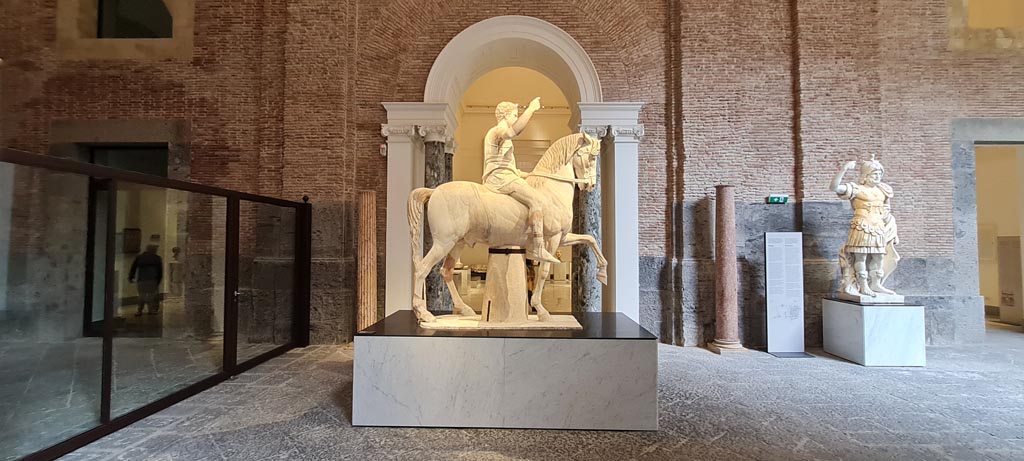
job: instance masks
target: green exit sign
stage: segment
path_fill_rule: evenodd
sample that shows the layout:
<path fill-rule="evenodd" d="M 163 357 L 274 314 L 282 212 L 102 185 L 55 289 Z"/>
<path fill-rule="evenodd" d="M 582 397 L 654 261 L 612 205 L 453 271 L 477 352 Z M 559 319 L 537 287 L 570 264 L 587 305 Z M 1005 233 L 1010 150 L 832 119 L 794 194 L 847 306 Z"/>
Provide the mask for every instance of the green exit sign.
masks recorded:
<path fill-rule="evenodd" d="M 772 194 L 767 197 L 767 204 L 784 204 L 788 202 L 789 196 L 784 194 Z"/>

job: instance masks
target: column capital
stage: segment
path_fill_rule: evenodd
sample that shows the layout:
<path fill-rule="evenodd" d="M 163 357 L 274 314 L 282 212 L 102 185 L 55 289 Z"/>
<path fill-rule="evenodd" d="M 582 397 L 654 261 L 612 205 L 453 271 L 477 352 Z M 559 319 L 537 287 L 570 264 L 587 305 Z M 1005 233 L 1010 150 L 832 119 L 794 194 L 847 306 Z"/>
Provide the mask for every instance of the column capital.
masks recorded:
<path fill-rule="evenodd" d="M 455 141 L 453 137 L 449 137 L 446 142 L 445 144 L 444 151 L 446 154 L 454 154 L 455 150 L 457 146 Z"/>
<path fill-rule="evenodd" d="M 603 139 L 608 133 L 609 125 L 585 125 L 581 124 L 579 127 L 579 131 L 599 139 Z"/>
<path fill-rule="evenodd" d="M 381 134 L 390 141 L 408 141 L 416 135 L 416 125 L 411 125 L 381 124 Z"/>
<path fill-rule="evenodd" d="M 639 142 L 641 137 L 644 135 L 644 124 L 636 124 L 634 125 L 612 125 L 610 128 L 610 134 L 614 137 L 616 142 Z"/>
<path fill-rule="evenodd" d="M 425 142 L 441 142 L 446 143 L 451 137 L 447 126 L 443 124 L 437 125 L 420 125 L 418 128 L 419 135 L 424 138 Z"/>

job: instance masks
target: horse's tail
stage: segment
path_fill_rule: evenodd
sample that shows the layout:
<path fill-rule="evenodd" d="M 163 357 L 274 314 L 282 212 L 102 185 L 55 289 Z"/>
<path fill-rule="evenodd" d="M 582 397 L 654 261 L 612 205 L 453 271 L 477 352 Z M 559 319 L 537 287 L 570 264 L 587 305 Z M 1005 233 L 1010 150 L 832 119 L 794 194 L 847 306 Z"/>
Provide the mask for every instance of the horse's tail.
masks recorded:
<path fill-rule="evenodd" d="M 434 189 L 426 188 L 417 188 L 410 193 L 408 201 L 408 220 L 410 231 L 414 264 L 418 264 L 423 257 L 421 235 L 423 228 L 423 224 L 424 206 L 434 192 Z"/>

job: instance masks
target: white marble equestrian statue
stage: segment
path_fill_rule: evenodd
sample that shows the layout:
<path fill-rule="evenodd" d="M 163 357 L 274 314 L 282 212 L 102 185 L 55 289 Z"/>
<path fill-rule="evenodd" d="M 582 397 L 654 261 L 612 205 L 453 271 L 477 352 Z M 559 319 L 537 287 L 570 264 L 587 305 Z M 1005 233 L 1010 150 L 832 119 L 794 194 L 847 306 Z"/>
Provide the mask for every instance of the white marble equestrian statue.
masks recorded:
<path fill-rule="evenodd" d="M 424 293 L 425 278 L 435 265 L 444 260 L 442 274 L 453 300 L 454 312 L 463 316 L 478 315 L 461 298 L 453 282 L 454 267 L 465 245 L 485 244 L 491 247 L 530 247 L 533 237 L 528 221 L 528 208 L 511 196 L 493 191 L 487 186 L 469 181 L 455 181 L 442 184 L 435 189 L 419 188 L 412 191 L 408 203 L 408 217 L 411 235 L 414 266 L 413 310 L 420 322 L 432 322 L 436 319 L 427 309 Z M 596 184 L 596 164 L 600 149 L 600 140 L 579 132 L 554 141 L 525 180 L 543 199 L 543 236 L 549 253 L 554 253 L 559 246 L 588 245 L 597 256 L 599 268 L 597 279 L 607 284 L 607 262 L 593 236 L 570 233 L 573 216 L 572 203 L 576 186 L 583 191 L 592 191 Z M 550 269 L 550 263 L 543 262 L 536 267 L 536 285 L 529 303 L 536 309 L 540 321 L 550 320 L 551 316 L 541 303 L 543 288 Z M 433 243 L 426 255 L 422 256 L 421 237 L 423 227 L 424 205 L 429 202 L 426 214 Z"/>

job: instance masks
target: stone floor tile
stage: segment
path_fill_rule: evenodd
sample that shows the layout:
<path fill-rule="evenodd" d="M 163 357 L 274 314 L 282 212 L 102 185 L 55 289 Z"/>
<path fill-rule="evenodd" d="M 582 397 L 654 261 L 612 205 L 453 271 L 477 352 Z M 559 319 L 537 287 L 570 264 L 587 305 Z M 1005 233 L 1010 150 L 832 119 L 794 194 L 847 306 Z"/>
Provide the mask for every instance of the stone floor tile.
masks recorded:
<path fill-rule="evenodd" d="M 84 460 L 101 453 L 109 459 L 178 460 L 208 459 L 383 460 L 690 460 L 1024 460 L 1024 371 L 1018 364 L 1024 349 L 1024 334 L 990 330 L 987 344 L 929 348 L 928 368 L 866 368 L 814 351 L 815 359 L 781 360 L 757 351 L 723 358 L 702 349 L 659 346 L 659 432 L 640 432 L 395 428 L 352 427 L 350 423 L 352 390 L 352 348 L 328 346 L 295 350 L 255 368 L 255 372 L 218 386 L 129 428 L 119 441 L 101 441 L 72 455 Z"/>

